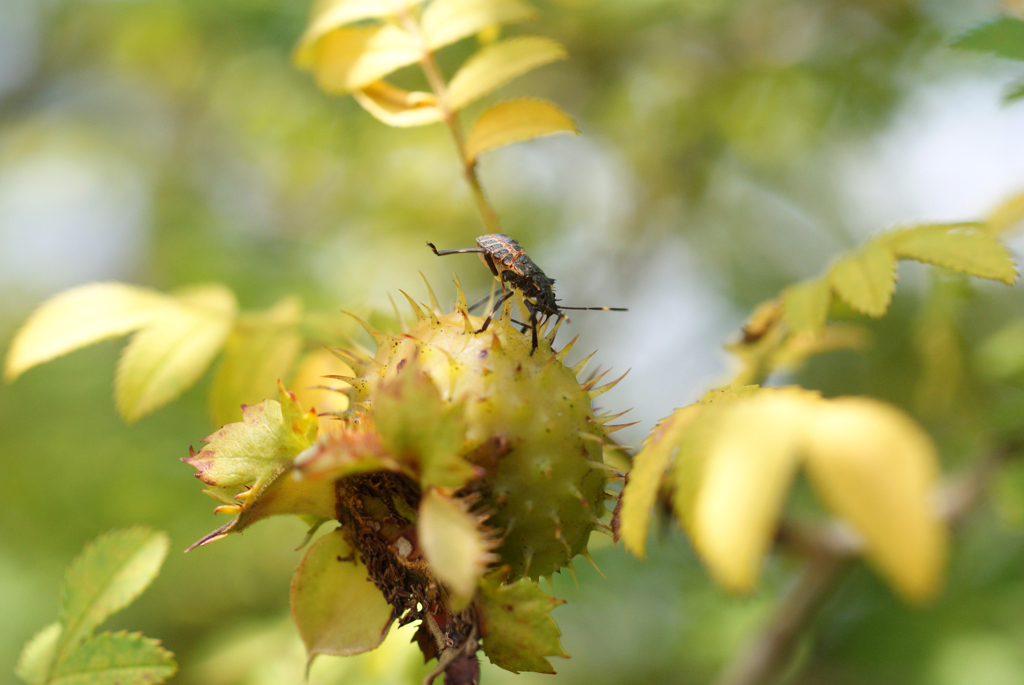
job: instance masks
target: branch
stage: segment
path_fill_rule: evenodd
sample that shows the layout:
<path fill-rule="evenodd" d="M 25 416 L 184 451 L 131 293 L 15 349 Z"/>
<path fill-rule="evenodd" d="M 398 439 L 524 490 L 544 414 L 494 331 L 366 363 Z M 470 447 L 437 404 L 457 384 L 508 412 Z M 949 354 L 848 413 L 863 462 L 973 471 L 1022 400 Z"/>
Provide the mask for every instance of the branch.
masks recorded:
<path fill-rule="evenodd" d="M 863 541 L 851 528 L 837 521 L 823 526 L 809 527 L 784 522 L 777 536 L 780 543 L 806 556 L 808 560 L 804 569 L 781 599 L 775 612 L 747 647 L 739 651 L 733 661 L 725 666 L 715 685 L 765 685 L 775 680 L 789 664 L 799 639 L 846 572 L 863 551 Z M 988 485 L 1002 463 L 1022 448 L 1022 444 L 1008 443 L 946 483 L 938 494 L 937 511 L 951 528 L 957 528 L 981 502 Z"/>

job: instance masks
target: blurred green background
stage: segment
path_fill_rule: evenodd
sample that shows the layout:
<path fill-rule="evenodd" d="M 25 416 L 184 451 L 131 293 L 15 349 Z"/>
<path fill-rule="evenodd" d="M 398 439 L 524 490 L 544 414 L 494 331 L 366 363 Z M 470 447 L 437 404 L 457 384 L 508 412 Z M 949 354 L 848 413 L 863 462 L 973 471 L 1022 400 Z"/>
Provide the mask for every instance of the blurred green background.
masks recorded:
<path fill-rule="evenodd" d="M 729 377 L 722 342 L 735 337 L 748 310 L 876 232 L 904 222 L 978 219 L 1024 187 L 1024 104 L 1002 105 L 1002 94 L 1023 66 L 947 48 L 950 38 L 1007 8 L 970 0 L 544 0 L 539 23 L 521 28 L 565 42 L 572 58 L 519 79 L 501 94 L 549 97 L 578 119 L 583 136 L 540 140 L 487 154 L 481 176 L 504 225 L 554 279 L 565 304 L 629 306 L 628 314 L 578 313 L 560 335 L 582 334 L 577 358 L 598 347 L 594 364 L 632 372 L 600 402 L 642 422 L 619 435 L 635 446 L 658 419 Z M 403 289 L 425 300 L 418 269 L 449 302 L 454 268 L 472 297 L 485 291 L 490 277 L 474 256 L 434 258 L 423 243 L 463 248 L 482 232 L 443 128 L 388 129 L 346 98 L 324 96 L 289 60 L 309 7 L 299 0 L 0 0 L 0 338 L 5 345 L 34 306 L 61 289 L 93 280 L 120 280 L 162 289 L 218 280 L 235 289 L 244 308 L 263 308 L 292 293 L 321 311 L 390 312 L 387 294 Z M 161 576 L 137 603 L 109 623 L 160 638 L 180 659 L 179 683 L 300 683 L 302 653 L 285 615 L 302 523 L 280 519 L 183 556 L 182 549 L 223 522 L 180 457 L 216 428 L 207 416 L 205 380 L 178 401 L 129 428 L 115 414 L 110 387 L 120 343 L 103 343 L 33 370 L 0 390 L 0 616 L 0 682 L 8 681 L 21 644 L 55 616 L 60 575 L 85 542 L 107 529 L 141 523 L 171 532 L 174 548 Z M 1012 465 L 957 538 L 944 596 L 924 610 L 902 607 L 868 569 L 856 569 L 827 604 L 801 649 L 795 683 L 1024 684 L 1024 469 Z M 990 336 L 1023 312 L 1021 290 L 971 282 L 904 265 L 892 312 L 868 326 L 874 342 L 866 352 L 825 355 L 787 378 L 831 394 L 871 394 L 898 404 L 930 428 L 951 471 L 1024 424 L 1024 376 L 1013 360 L 1024 334 L 1003 338 L 1005 369 L 976 356 Z M 571 661 L 557 661 L 555 678 L 485 670 L 484 682 L 707 683 L 767 615 L 796 568 L 792 560 L 775 559 L 754 597 L 728 598 L 710 584 L 681 534 L 668 528 L 644 564 L 605 544 L 594 554 L 604 576 L 584 564 L 577 587 L 565 573 L 555 579 L 555 593 L 570 602 L 555 611 Z M 403 635 L 383 656 L 318 662 L 311 683 L 414 682 L 419 671 Z M 450 70 L 471 46 L 457 46 L 440 61 Z M 810 507 L 798 491 L 793 507 Z"/>

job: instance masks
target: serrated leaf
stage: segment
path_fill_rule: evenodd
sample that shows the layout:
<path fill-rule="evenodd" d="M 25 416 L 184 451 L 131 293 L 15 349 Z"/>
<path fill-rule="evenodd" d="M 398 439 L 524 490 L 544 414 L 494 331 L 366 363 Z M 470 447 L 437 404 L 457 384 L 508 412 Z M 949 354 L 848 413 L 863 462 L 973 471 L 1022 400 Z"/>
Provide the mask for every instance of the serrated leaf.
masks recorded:
<path fill-rule="evenodd" d="M 210 410 L 216 424 L 222 425 L 242 419 L 241 405 L 258 402 L 277 394 L 277 382 L 286 376 L 299 353 L 303 342 L 297 328 L 301 314 L 301 305 L 296 298 L 287 298 L 264 312 L 245 316 L 230 333 L 225 344 L 223 357 L 214 375 L 210 390 Z"/>
<path fill-rule="evenodd" d="M 59 621 L 51 624 L 40 631 L 29 640 L 23 648 L 15 668 L 15 675 L 22 680 L 32 685 L 42 685 L 47 682 L 52 666 L 62 631 L 62 627 Z"/>
<path fill-rule="evenodd" d="M 927 263 L 983 278 L 998 280 L 1012 285 L 1018 276 L 1011 256 L 1006 248 L 980 226 L 975 224 L 960 224 L 955 225 L 925 225 L 902 230 L 888 235 L 884 239 L 898 257 Z"/>
<path fill-rule="evenodd" d="M 336 29 L 362 20 L 383 18 L 395 15 L 403 8 L 410 8 L 422 3 L 422 0 L 407 0 L 400 2 L 393 0 L 320 0 L 314 3 L 307 28 L 300 39 L 295 52 L 295 61 L 300 66 L 310 68 L 315 54 L 314 45 L 324 36 Z"/>
<path fill-rule="evenodd" d="M 67 290 L 47 300 L 33 313 L 15 335 L 5 362 L 5 378 L 9 383 L 31 367 L 98 341 L 128 334 L 148 324 L 174 302 L 170 297 L 151 290 L 118 283 L 94 283 Z"/>
<path fill-rule="evenodd" d="M 575 121 L 552 103 L 534 99 L 519 99 L 500 103 L 484 111 L 474 124 L 466 139 L 466 162 L 472 164 L 480 153 L 491 149 L 541 136 L 559 133 L 578 133 Z"/>
<path fill-rule="evenodd" d="M 539 588 L 536 582 L 523 578 L 512 584 L 502 584 L 505 570 L 500 569 L 481 580 L 476 605 L 483 650 L 493 664 L 515 673 L 526 671 L 554 674 L 554 670 L 546 656 L 570 657 L 559 643 L 560 631 L 549 611 L 565 602 L 549 595 Z"/>
<path fill-rule="evenodd" d="M 809 333 L 795 333 L 787 336 L 784 340 L 772 353 L 767 363 L 772 370 L 791 372 L 796 370 L 811 356 L 828 352 L 842 350 L 862 351 L 869 346 L 870 338 L 868 331 L 861 326 L 846 324 L 832 324 L 825 326 L 820 335 L 815 336 Z"/>
<path fill-rule="evenodd" d="M 233 324 L 237 304 L 233 294 L 223 286 L 211 285 L 191 289 L 174 298 L 174 306 L 168 306 L 133 337 L 123 352 L 118 364 L 115 380 L 115 400 L 122 417 L 131 423 L 172 400 L 196 381 L 208 367 L 221 348 Z"/>
<path fill-rule="evenodd" d="M 832 289 L 827 279 L 818 279 L 793 285 L 783 291 L 783 305 L 785 317 L 792 331 L 796 333 L 807 333 L 813 336 L 819 336 L 824 328 L 832 295 Z"/>
<path fill-rule="evenodd" d="M 525 21 L 535 18 L 538 12 L 524 0 L 434 0 L 423 12 L 421 23 L 429 49 L 435 50 L 494 26 Z"/>
<path fill-rule="evenodd" d="M 372 400 L 371 413 L 384 448 L 399 461 L 420 474 L 420 484 L 423 489 L 431 486 L 455 488 L 463 485 L 474 476 L 474 468 L 461 455 L 466 429 L 460 406 L 445 401 L 429 376 L 412 365 L 389 382 L 379 385 Z"/>
<path fill-rule="evenodd" d="M 932 497 L 938 478 L 937 456 L 930 439 L 913 421 L 893 407 L 866 398 L 844 398 L 817 404 L 812 417 L 804 418 L 807 441 L 806 469 L 814 488 L 830 509 L 847 521 L 863 536 L 868 557 L 907 601 L 920 602 L 933 596 L 938 588 L 946 553 L 946 531 L 933 506 Z"/>
<path fill-rule="evenodd" d="M 422 57 L 423 50 L 413 37 L 396 26 L 388 24 L 374 27 L 343 27 L 328 33 L 303 52 L 299 64 L 312 70 L 320 88 L 331 93 L 345 94 L 364 88 L 403 67 L 416 62 Z"/>
<path fill-rule="evenodd" d="M 409 127 L 425 125 L 443 121 L 443 112 L 437 105 L 436 97 L 431 93 L 403 90 L 384 81 L 377 81 L 353 93 L 357 102 L 372 115 L 383 123 L 395 127 Z"/>
<path fill-rule="evenodd" d="M 427 560 L 435 574 L 454 594 L 453 610 L 458 611 L 465 607 L 472 598 L 478 582 L 487 567 L 494 559 L 491 550 L 493 546 L 484 535 L 476 518 L 467 511 L 464 504 L 431 488 L 423 497 L 419 506 L 419 517 L 417 521 L 417 537 Z"/>
<path fill-rule="evenodd" d="M 105 619 L 131 602 L 150 584 L 163 562 L 170 542 L 166 534 L 140 527 L 136 527 L 103 535 L 90 544 L 68 569 L 64 578 L 58 620 L 64 628 L 59 641 L 56 664 L 64 659 Z"/>
<path fill-rule="evenodd" d="M 968 50 L 993 54 L 997 56 L 1020 61 L 1024 61 L 1024 21 L 1013 17 L 1003 17 L 997 20 L 975 27 L 956 39 L 951 43 L 952 47 Z"/>
<path fill-rule="evenodd" d="M 858 312 L 876 317 L 884 314 L 891 299 L 895 286 L 895 255 L 883 244 L 877 241 L 868 244 L 865 248 L 841 260 L 834 265 L 828 277 L 828 281 L 839 296 Z"/>
<path fill-rule="evenodd" d="M 627 482 L 621 494 L 621 507 L 617 514 L 617 525 L 613 526 L 622 540 L 626 549 L 642 559 L 645 555 L 646 540 L 652 511 L 662 482 L 685 431 L 702 409 L 697 405 L 691 405 L 677 410 L 657 424 L 639 452 L 633 459 L 633 467 L 627 476 Z"/>
<path fill-rule="evenodd" d="M 316 540 L 306 553 L 293 578 L 291 586 L 291 609 L 294 622 L 306 647 L 309 663 L 319 654 L 337 655 L 341 656 L 358 654 L 374 649 L 383 641 L 393 620 L 392 609 L 379 590 L 368 577 L 366 567 L 346 542 L 344 531 L 339 529 Z"/>
<path fill-rule="evenodd" d="M 694 451 L 703 458 L 701 479 L 692 504 L 692 521 L 688 527 L 694 546 L 719 584 L 731 591 L 748 591 L 753 587 L 759 575 L 761 563 L 772 539 L 783 503 L 796 468 L 802 428 L 811 394 L 793 390 L 765 391 L 724 405 L 716 412 L 706 414 L 713 423 L 705 426 L 706 444 Z"/>
<path fill-rule="evenodd" d="M 172 654 L 160 646 L 159 642 L 136 633 L 102 633 L 80 644 L 67 658 L 55 665 L 49 685 L 147 685 L 163 682 L 178 670 Z"/>
<path fill-rule="evenodd" d="M 449 85 L 449 106 L 456 111 L 505 84 L 509 80 L 541 66 L 568 57 L 565 48 L 557 42 L 544 37 L 519 37 L 497 42 L 484 48 L 468 59 L 453 77 Z"/>

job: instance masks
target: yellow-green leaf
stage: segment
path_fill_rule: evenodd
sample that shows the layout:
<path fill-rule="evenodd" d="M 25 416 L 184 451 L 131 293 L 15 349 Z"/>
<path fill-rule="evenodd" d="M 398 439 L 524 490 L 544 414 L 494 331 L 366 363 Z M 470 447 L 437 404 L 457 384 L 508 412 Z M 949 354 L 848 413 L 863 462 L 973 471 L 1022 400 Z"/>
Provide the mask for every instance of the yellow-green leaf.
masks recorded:
<path fill-rule="evenodd" d="M 378 386 L 371 404 L 372 416 L 384 448 L 398 460 L 420 474 L 421 487 L 460 487 L 474 476 L 474 468 L 460 455 L 466 430 L 461 408 L 445 401 L 429 376 L 414 365 L 410 365 L 390 382 Z"/>
<path fill-rule="evenodd" d="M 838 295 L 854 309 L 861 313 L 876 317 L 885 313 L 895 287 L 895 257 L 890 249 L 880 242 L 874 241 L 856 253 L 842 259 L 834 265 L 827 279 Z"/>
<path fill-rule="evenodd" d="M 5 378 L 9 383 L 31 367 L 77 349 L 104 339 L 125 335 L 146 325 L 174 304 L 172 298 L 151 290 L 119 283 L 96 283 L 77 287 L 61 293 L 43 303 L 29 318 L 14 337 L 5 362 Z"/>
<path fill-rule="evenodd" d="M 1019 225 L 1024 218 L 1024 193 L 1018 193 L 1004 201 L 989 215 L 983 227 L 994 236 L 1008 231 Z"/>
<path fill-rule="evenodd" d="M 796 284 L 786 289 L 783 293 L 784 314 L 792 330 L 796 333 L 808 333 L 814 336 L 819 336 L 824 328 L 832 295 L 831 287 L 827 279 L 819 279 Z"/>
<path fill-rule="evenodd" d="M 884 238 L 898 257 L 927 263 L 983 278 L 998 280 L 1008 284 L 1014 283 L 1018 275 L 1009 251 L 991 234 L 975 223 L 952 225 L 926 225 L 894 232 Z"/>
<path fill-rule="evenodd" d="M 395 15 L 402 9 L 421 4 L 422 0 L 318 0 L 313 6 L 308 25 L 299 42 L 295 54 L 295 60 L 301 67 L 311 67 L 315 54 L 314 45 L 324 36 L 334 30 L 362 20 L 383 18 Z"/>
<path fill-rule="evenodd" d="M 536 17 L 536 10 L 524 0 L 434 0 L 423 12 L 421 23 L 430 49 L 435 50 L 496 25 L 526 21 Z"/>
<path fill-rule="evenodd" d="M 490 552 L 493 545 L 482 532 L 476 518 L 467 511 L 464 504 L 430 488 L 421 500 L 417 525 L 418 540 L 427 560 L 435 574 L 454 594 L 453 608 L 457 611 L 466 606 L 474 595 L 478 580 L 482 577 L 487 566 L 497 558 Z"/>
<path fill-rule="evenodd" d="M 702 478 L 694 501 L 690 533 L 695 547 L 720 585 L 732 591 L 747 591 L 753 587 L 759 575 L 761 563 L 772 539 L 781 509 L 796 467 L 802 428 L 810 395 L 801 392 L 784 390 L 758 393 L 752 397 L 724 405 L 714 416 L 714 422 L 709 430 Z"/>
<path fill-rule="evenodd" d="M 481 152 L 509 144 L 556 133 L 579 133 L 573 119 L 550 102 L 534 99 L 519 99 L 500 103 L 484 111 L 474 124 L 466 139 L 466 162 L 472 164 Z"/>
<path fill-rule="evenodd" d="M 300 65 L 310 68 L 315 74 L 318 84 L 323 90 L 333 93 L 347 93 L 364 88 L 402 67 L 417 62 L 423 54 L 422 48 L 413 37 L 396 26 L 390 24 L 376 27 L 344 27 L 331 31 L 311 46 L 301 59 Z"/>
<path fill-rule="evenodd" d="M 642 559 L 645 555 L 646 540 L 652 509 L 666 472 L 683 436 L 693 419 L 702 409 L 696 405 L 691 405 L 676 411 L 657 425 L 645 442 L 640 452 L 634 457 L 632 469 L 627 476 L 627 482 L 621 494 L 621 507 L 616 516 L 617 524 L 613 526 L 622 540 L 626 549 Z"/>
<path fill-rule="evenodd" d="M 437 105 L 436 97 L 431 93 L 403 90 L 384 81 L 378 81 L 352 93 L 357 102 L 372 115 L 383 123 L 395 127 L 409 127 L 425 125 L 442 121 L 443 113 Z"/>
<path fill-rule="evenodd" d="M 55 668 L 109 616 L 129 604 L 150 584 L 165 559 L 169 544 L 166 534 L 136 527 L 103 535 L 89 545 L 67 570 L 62 586 L 59 620 L 63 628 L 56 653 Z"/>
<path fill-rule="evenodd" d="M 23 648 L 15 668 L 15 675 L 22 680 L 32 685 L 44 685 L 47 681 L 52 668 L 58 644 L 62 631 L 62 627 L 59 621 L 51 624 L 40 631 L 27 642 Z"/>
<path fill-rule="evenodd" d="M 454 76 L 449 85 L 449 106 L 456 111 L 498 88 L 510 80 L 540 66 L 568 57 L 564 47 L 556 41 L 541 37 L 519 37 L 498 42 L 484 48 L 467 60 Z"/>
<path fill-rule="evenodd" d="M 291 584 L 291 609 L 293 618 L 306 648 L 309 662 L 319 654 L 344 656 L 358 654 L 374 649 L 383 642 L 393 620 L 391 607 L 368 576 L 367 568 L 346 542 L 344 530 L 339 529 L 320 538 L 310 547 L 296 571 Z"/>
<path fill-rule="evenodd" d="M 237 304 L 233 294 L 223 286 L 211 285 L 191 289 L 175 298 L 174 306 L 166 307 L 139 332 L 134 336 L 124 351 L 118 365 L 115 381 L 115 399 L 119 410 L 126 421 L 132 422 L 170 401 L 194 383 L 207 368 L 221 348 L 233 324 Z"/>
<path fill-rule="evenodd" d="M 481 580 L 479 597 L 476 603 L 483 651 L 495 665 L 515 673 L 526 671 L 554 674 L 554 670 L 546 656 L 570 657 L 559 643 L 560 631 L 549 611 L 565 602 L 546 594 L 535 582 L 525 578 L 508 585 L 502 583 L 507 568 L 498 570 Z"/>
<path fill-rule="evenodd" d="M 830 509 L 847 521 L 863 536 L 868 557 L 906 600 L 922 601 L 934 595 L 938 588 L 945 559 L 946 531 L 936 512 L 932 498 L 938 479 L 937 455 L 930 439 L 910 418 L 891 406 L 865 398 L 844 398 L 818 404 L 813 415 L 805 418 L 807 437 L 807 471 L 815 489 Z"/>
<path fill-rule="evenodd" d="M 146 638 L 137 633 L 118 632 L 102 634 L 91 638 L 77 647 L 65 660 L 55 665 L 49 685 L 149 685 L 161 683 L 174 674 L 177 669 L 172 654 L 161 646 L 157 640 Z"/>
<path fill-rule="evenodd" d="M 277 381 L 285 378 L 301 349 L 303 340 L 297 329 L 302 307 L 296 298 L 287 298 L 265 312 L 244 317 L 230 334 L 225 344 L 223 357 L 215 373 L 210 391 L 210 410 L 216 424 L 222 425 L 242 419 L 241 405 L 256 403 L 277 394 Z"/>

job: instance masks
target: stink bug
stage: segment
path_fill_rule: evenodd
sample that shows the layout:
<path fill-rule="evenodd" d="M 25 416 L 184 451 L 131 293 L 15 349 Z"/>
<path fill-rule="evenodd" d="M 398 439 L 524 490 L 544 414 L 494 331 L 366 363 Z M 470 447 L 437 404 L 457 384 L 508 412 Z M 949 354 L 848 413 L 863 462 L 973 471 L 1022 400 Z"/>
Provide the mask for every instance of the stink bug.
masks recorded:
<path fill-rule="evenodd" d="M 437 256 L 461 253 L 478 253 L 502 287 L 503 295 L 497 301 L 486 319 L 481 331 L 486 330 L 495 311 L 512 295 L 515 289 L 520 290 L 530 314 L 529 323 L 523 326 L 532 329 L 532 343 L 531 354 L 536 350 L 538 343 L 538 325 L 546 318 L 551 316 L 564 317 L 562 310 L 628 311 L 623 308 L 595 307 L 574 307 L 560 306 L 553 290 L 554 279 L 549 278 L 529 257 L 518 241 L 504 234 L 486 234 L 475 239 L 478 247 L 438 251 L 432 242 L 427 244 Z M 511 287 L 506 290 L 505 283 Z"/>

